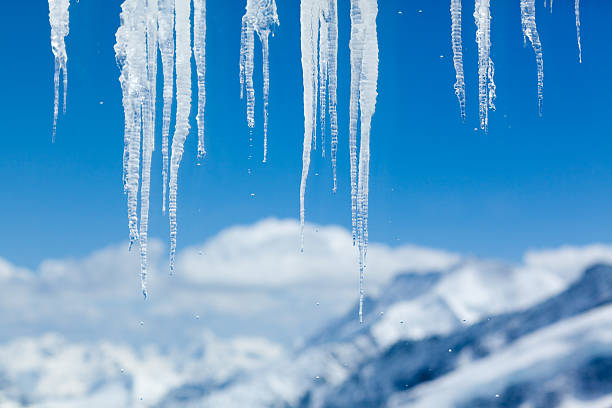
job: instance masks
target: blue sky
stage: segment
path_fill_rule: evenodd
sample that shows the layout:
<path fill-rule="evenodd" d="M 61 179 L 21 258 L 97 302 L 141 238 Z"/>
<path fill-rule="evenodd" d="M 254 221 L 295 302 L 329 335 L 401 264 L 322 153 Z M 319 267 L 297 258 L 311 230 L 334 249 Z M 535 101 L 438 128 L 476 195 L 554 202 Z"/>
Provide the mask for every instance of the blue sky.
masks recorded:
<path fill-rule="evenodd" d="M 583 64 L 578 64 L 573 1 L 557 1 L 552 15 L 537 0 L 538 26 L 543 42 L 545 71 L 544 118 L 537 118 L 535 58 L 530 48 L 523 46 L 518 2 L 493 2 L 492 55 L 496 65 L 497 111 L 491 114 L 489 134 L 477 133 L 476 54 L 471 2 L 465 2 L 463 32 L 469 120 L 463 125 L 458 117 L 450 43 L 450 19 L 447 2 L 381 0 L 379 7 L 380 74 L 377 110 L 373 120 L 370 195 L 370 240 L 394 245 L 408 242 L 490 257 L 517 259 L 528 248 L 610 241 L 612 226 L 612 183 L 610 107 L 612 55 L 608 44 L 612 3 L 586 1 L 582 6 Z M 47 3 L 9 2 L 0 17 L 0 33 L 6 40 L 0 74 L 4 80 L 1 102 L 0 172 L 3 180 L 0 220 L 3 234 L 0 256 L 30 268 L 47 258 L 81 256 L 92 250 L 127 239 L 127 215 L 122 186 L 123 110 L 113 47 L 119 20 L 120 1 L 85 1 L 72 3 L 70 33 L 67 39 L 69 76 L 68 113 L 59 120 L 56 144 L 51 144 L 53 59 L 50 48 Z M 208 157 L 196 167 L 196 133 L 190 133 L 179 178 L 179 248 L 205 240 L 230 225 L 253 222 L 268 216 L 297 218 L 303 125 L 298 1 L 278 0 L 280 25 L 271 41 L 271 70 L 269 164 L 260 164 L 262 149 L 261 74 L 255 76 L 257 98 L 255 144 L 250 151 L 244 104 L 239 98 L 238 59 L 243 2 L 208 2 L 206 142 Z M 307 220 L 350 227 L 348 183 L 348 0 L 339 0 L 339 191 L 331 194 L 330 164 L 314 155 L 307 197 Z M 150 230 L 152 235 L 166 241 L 169 221 L 161 215 L 161 155 L 159 133 L 154 157 Z M 260 67 L 259 48 L 256 48 L 256 67 Z"/>

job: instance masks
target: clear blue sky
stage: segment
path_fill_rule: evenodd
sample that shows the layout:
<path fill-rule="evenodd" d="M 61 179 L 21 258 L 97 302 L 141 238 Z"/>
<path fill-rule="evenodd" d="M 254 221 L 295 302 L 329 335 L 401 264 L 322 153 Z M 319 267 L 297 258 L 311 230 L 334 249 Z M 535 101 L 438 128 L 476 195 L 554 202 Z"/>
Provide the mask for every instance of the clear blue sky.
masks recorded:
<path fill-rule="evenodd" d="M 489 134 L 473 131 L 478 122 L 475 34 L 472 1 L 464 1 L 464 41 L 468 121 L 462 125 L 454 92 L 448 2 L 381 0 L 378 21 L 380 60 L 379 99 L 373 121 L 370 206 L 371 240 L 395 244 L 406 242 L 507 259 L 517 259 L 526 248 L 612 241 L 612 126 L 610 118 L 612 55 L 609 42 L 612 3 L 605 1 L 582 2 L 583 65 L 578 64 L 573 1 L 556 0 L 554 14 L 546 13 L 538 0 L 537 18 L 544 49 L 545 79 L 543 118 L 537 118 L 536 67 L 532 49 L 523 47 L 518 0 L 493 2 L 492 56 L 496 65 L 497 111 L 491 114 Z M 119 20 L 120 0 L 85 0 L 71 5 L 70 34 L 67 39 L 69 75 L 68 113 L 59 120 L 56 144 L 51 144 L 53 59 L 50 48 L 47 2 L 7 2 L 0 16 L 0 37 L 5 39 L 0 75 L 3 81 L 1 101 L 0 174 L 3 181 L 0 205 L 0 256 L 30 268 L 48 257 L 80 256 L 108 244 L 128 239 L 125 199 L 122 188 L 123 110 L 113 47 Z M 269 164 L 261 165 L 262 135 L 260 49 L 256 48 L 257 129 L 251 162 L 244 104 L 239 98 L 238 65 L 242 1 L 208 1 L 206 142 L 208 157 L 196 167 L 196 137 L 193 130 L 187 141 L 179 185 L 179 248 L 198 242 L 233 224 L 253 222 L 267 216 L 297 218 L 303 125 L 298 0 L 277 0 L 280 25 L 271 41 Z M 307 220 L 320 223 L 336 223 L 350 228 L 348 181 L 348 66 L 349 0 L 339 0 L 339 191 L 332 195 L 329 162 L 314 158 L 307 196 Z M 152 235 L 166 240 L 169 222 L 161 213 L 161 152 L 159 134 L 154 158 L 150 228 Z"/>

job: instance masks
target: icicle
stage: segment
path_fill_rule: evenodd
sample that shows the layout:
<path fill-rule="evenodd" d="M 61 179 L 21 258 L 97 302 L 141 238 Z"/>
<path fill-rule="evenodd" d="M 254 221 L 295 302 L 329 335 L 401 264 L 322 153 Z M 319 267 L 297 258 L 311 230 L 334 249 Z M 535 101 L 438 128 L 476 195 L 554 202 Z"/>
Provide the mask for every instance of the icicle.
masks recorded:
<path fill-rule="evenodd" d="M 162 210 L 165 214 L 168 179 L 169 155 L 168 141 L 171 115 L 172 102 L 174 91 L 174 13 L 174 0 L 159 0 L 158 26 L 159 46 L 162 60 L 163 74 L 163 101 L 162 144 L 162 151 L 163 161 L 162 166 L 163 188 L 163 201 Z"/>
<path fill-rule="evenodd" d="M 253 84 L 254 54 L 254 33 L 256 32 L 262 44 L 263 59 L 264 93 L 264 161 L 266 161 L 267 151 L 267 121 L 268 115 L 267 111 L 269 87 L 269 69 L 268 65 L 269 47 L 268 42 L 270 33 L 274 26 L 279 24 L 275 0 L 247 0 L 246 12 L 242 19 L 240 62 L 240 71 L 241 99 L 244 95 L 244 90 L 246 87 L 247 109 L 247 124 L 252 129 L 255 123 L 254 114 L 255 97 Z"/>
<path fill-rule="evenodd" d="M 49 0 L 49 17 L 51 28 L 51 45 L 55 60 L 54 79 L 54 113 L 52 137 L 53 143 L 55 139 L 59 107 L 59 88 L 60 74 L 63 73 L 63 111 L 65 114 L 66 108 L 67 80 L 67 55 L 65 43 L 65 38 L 69 32 L 69 0 Z"/>
<path fill-rule="evenodd" d="M 493 62 L 490 55 L 491 42 L 490 31 L 491 24 L 490 5 L 490 0 L 476 0 L 474 15 L 477 27 L 476 37 L 476 41 L 478 45 L 479 61 L 479 99 L 480 127 L 486 132 L 488 129 L 488 112 L 495 109 L 494 103 L 495 95 L 494 72 Z"/>
<path fill-rule="evenodd" d="M 331 153 L 333 173 L 333 191 L 336 192 L 337 108 L 337 0 L 301 0 L 301 43 L 304 97 L 304 109 L 305 129 L 303 151 L 303 164 L 300 188 L 300 238 L 303 250 L 303 236 L 305 216 L 305 191 L 311 157 L 311 150 L 316 147 L 316 132 L 317 108 L 319 108 L 319 115 L 321 134 L 322 155 L 325 156 L 325 120 L 328 108 L 330 119 L 331 137 Z"/>
<path fill-rule="evenodd" d="M 368 205 L 370 140 L 371 120 L 374 113 L 377 95 L 378 63 L 378 43 L 376 29 L 376 20 L 378 9 L 377 0 L 351 0 L 351 37 L 350 41 L 351 59 L 350 125 L 351 179 L 354 239 L 356 239 L 359 251 L 360 275 L 360 287 L 359 320 L 363 323 L 364 278 L 368 241 Z M 356 154 L 356 145 L 357 123 L 359 113 L 361 135 L 358 180 L 355 180 L 357 171 Z"/>
<path fill-rule="evenodd" d="M 529 39 L 533 47 L 536 57 L 538 77 L 538 112 L 540 116 L 542 116 L 543 96 L 543 58 L 542 47 L 536 25 L 535 8 L 535 0 L 521 0 L 520 7 L 521 5 L 521 17 L 523 33 L 524 37 Z"/>
<path fill-rule="evenodd" d="M 317 74 L 315 70 L 317 65 L 317 45 L 318 29 L 320 10 L 320 3 L 316 0 L 302 0 L 300 8 L 301 40 L 301 57 L 303 76 L 304 114 L 304 121 L 303 162 L 300 187 L 300 233 L 301 249 L 303 252 L 304 234 L 305 206 L 305 192 L 310 163 L 310 157 L 316 117 L 317 97 L 316 82 Z"/>
<path fill-rule="evenodd" d="M 175 4 L 176 60 L 176 96 L 177 100 L 176 125 L 172 143 L 172 148 L 170 164 L 169 199 L 170 237 L 170 269 L 172 274 L 174 270 L 176 248 L 177 226 L 176 212 L 177 204 L 178 172 L 184 149 L 184 143 L 189 131 L 189 117 L 191 106 L 191 38 L 190 17 L 191 11 L 190 0 L 176 0 Z"/>
<path fill-rule="evenodd" d="M 263 74 L 263 83 L 264 125 L 264 144 L 263 160 L 264 164 L 267 160 L 267 144 L 268 122 L 268 115 L 269 93 L 269 32 L 265 30 L 260 37 L 262 45 Z"/>
<path fill-rule="evenodd" d="M 580 0 L 575 0 L 575 14 L 576 20 L 577 38 L 579 53 L 579 61 L 581 64 L 582 60 L 582 51 L 581 44 L 580 23 Z"/>
<path fill-rule="evenodd" d="M 337 108 L 337 60 L 338 38 L 338 31 L 337 0 L 327 0 L 328 7 L 326 15 L 327 24 L 328 50 L 327 68 L 328 82 L 328 107 L 330 122 L 331 146 L 330 145 L 332 168 L 333 186 L 332 191 L 337 192 L 336 158 L 338 139 Z"/>
<path fill-rule="evenodd" d="M 198 128 L 198 158 L 202 158 L 205 154 L 204 137 L 205 90 L 205 67 L 206 23 L 206 0 L 193 0 L 194 12 L 194 54 L 196 65 L 198 89 L 198 112 L 196 117 Z"/>
<path fill-rule="evenodd" d="M 121 69 L 120 82 L 122 87 L 125 118 L 125 139 L 126 149 L 124 153 L 125 165 L 125 188 L 127 193 L 129 230 L 130 234 L 130 247 L 138 241 L 138 216 L 137 212 L 139 183 L 140 152 L 142 119 L 142 108 L 146 91 L 147 75 L 145 8 L 144 0 L 125 0 L 121 7 L 121 25 L 117 32 L 115 50 L 117 60 Z"/>
<path fill-rule="evenodd" d="M 151 161 L 154 148 L 155 130 L 155 112 L 156 90 L 158 38 L 158 7 L 157 0 L 147 0 L 146 11 L 146 40 L 147 62 L 146 66 L 147 78 L 145 85 L 142 109 L 142 180 L 140 193 L 141 205 L 139 240 L 141 257 L 141 285 L 143 294 L 146 298 L 146 283 L 148 264 L 148 228 L 150 185 Z"/>
<path fill-rule="evenodd" d="M 465 120 L 466 115 L 465 108 L 465 86 L 463 64 L 461 22 L 461 11 L 462 7 L 461 0 L 451 0 L 451 5 L 450 10 L 452 22 L 451 31 L 454 67 L 456 72 L 456 82 L 454 86 L 455 92 L 458 99 L 460 110 L 460 116 L 462 120 Z"/>

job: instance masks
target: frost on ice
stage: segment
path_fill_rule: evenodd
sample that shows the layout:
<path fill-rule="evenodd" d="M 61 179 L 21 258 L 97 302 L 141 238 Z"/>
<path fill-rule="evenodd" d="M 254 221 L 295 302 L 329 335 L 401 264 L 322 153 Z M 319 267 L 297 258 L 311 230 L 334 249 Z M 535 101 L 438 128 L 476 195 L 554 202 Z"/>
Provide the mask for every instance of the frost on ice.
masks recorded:
<path fill-rule="evenodd" d="M 49 17 L 51 28 L 51 45 L 55 60 L 54 79 L 54 114 L 52 139 L 55 140 L 56 129 L 59 109 L 59 90 L 60 74 L 63 74 L 63 112 L 65 113 L 66 109 L 67 79 L 67 55 L 65 43 L 65 38 L 69 32 L 69 0 L 49 0 Z"/>
<path fill-rule="evenodd" d="M 456 82 L 454 86 L 455 92 L 459 103 L 461 120 L 465 120 L 466 115 L 465 100 L 465 83 L 463 65 L 462 36 L 461 29 L 462 29 L 461 18 L 461 13 L 462 9 L 461 0 L 451 0 L 451 5 L 450 9 L 452 22 L 451 29 L 453 55 L 453 59 L 456 76 Z"/>
<path fill-rule="evenodd" d="M 158 48 L 162 56 L 163 84 L 162 144 L 163 164 L 164 206 L 165 210 L 166 184 L 169 176 L 170 260 L 170 267 L 173 271 L 177 232 L 176 215 L 179 166 L 182 158 L 184 142 L 189 132 L 189 118 L 191 107 L 191 0 L 125 0 L 121 7 L 121 24 L 116 35 L 115 53 L 121 71 L 120 80 L 122 90 L 125 119 L 124 152 L 124 189 L 127 195 L 130 245 L 139 244 L 141 259 L 141 281 L 143 293 L 146 297 L 148 225 L 151 161 L 155 143 L 155 118 Z M 203 154 L 204 72 L 205 22 L 205 0 L 194 0 L 194 50 L 198 80 L 198 130 L 199 138 L 198 153 Z M 172 140 L 171 156 L 169 160 L 169 135 L 175 72 L 176 76 L 176 126 Z M 140 196 L 140 218 L 138 214 L 138 200 Z"/>
<path fill-rule="evenodd" d="M 369 180 L 370 138 L 371 120 L 374 113 L 377 95 L 378 65 L 378 44 L 376 28 L 376 20 L 378 9 L 377 0 L 351 0 L 351 36 L 349 45 L 350 49 L 351 74 L 350 97 L 350 122 L 349 133 L 351 176 L 351 191 L 353 238 L 357 243 L 359 251 L 360 275 L 360 290 L 359 319 L 363 322 L 364 274 L 368 241 L 368 202 Z M 361 135 L 358 166 L 357 163 L 357 135 L 359 118 Z"/>
<path fill-rule="evenodd" d="M 256 32 L 260 40 L 262 46 L 263 62 L 263 80 L 264 84 L 263 89 L 264 111 L 264 149 L 263 162 L 266 162 L 267 156 L 268 99 L 269 89 L 269 36 L 274 26 L 279 24 L 275 0 L 247 0 L 246 12 L 242 19 L 241 43 L 240 58 L 240 72 L 241 98 L 244 98 L 244 91 L 246 87 L 247 113 L 247 121 L 248 125 L 251 129 L 255 126 L 254 112 L 255 98 L 253 82 L 254 58 L 254 33 Z"/>
<path fill-rule="evenodd" d="M 336 171 L 336 160 L 338 127 L 337 122 L 337 37 L 338 30 L 337 23 L 337 0 L 302 0 L 300 13 L 301 33 L 301 44 L 304 98 L 304 121 L 303 164 L 300 188 L 300 219 L 302 248 L 303 240 L 305 209 L 305 192 L 310 163 L 311 149 L 316 148 L 317 116 L 317 108 L 319 113 L 321 134 L 321 145 L 322 155 L 325 156 L 325 118 L 329 112 L 331 136 L 331 156 L 333 176 L 333 192 L 337 190 Z"/>
<path fill-rule="evenodd" d="M 474 16 L 477 28 L 476 37 L 476 41 L 478 45 L 478 64 L 479 86 L 479 104 L 480 126 L 483 130 L 488 131 L 488 116 L 489 110 L 495 110 L 494 102 L 495 98 L 494 69 L 493 62 L 490 55 L 491 43 L 491 25 L 490 0 L 476 0 Z"/>
<path fill-rule="evenodd" d="M 543 58 L 542 47 L 536 25 L 535 10 L 535 0 L 521 0 L 520 6 L 521 8 L 521 18 L 524 40 L 529 39 L 535 53 L 537 66 L 538 86 L 538 112 L 540 116 L 542 115 L 543 99 L 543 79 L 544 75 L 543 70 Z"/>

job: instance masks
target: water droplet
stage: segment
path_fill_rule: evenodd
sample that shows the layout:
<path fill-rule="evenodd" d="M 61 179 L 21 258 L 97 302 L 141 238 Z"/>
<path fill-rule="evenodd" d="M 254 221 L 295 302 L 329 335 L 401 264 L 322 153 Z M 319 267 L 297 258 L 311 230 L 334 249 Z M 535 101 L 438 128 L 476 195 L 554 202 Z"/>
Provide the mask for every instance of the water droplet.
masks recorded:
<path fill-rule="evenodd" d="M 100 101 L 99 104 L 102 105 L 105 103 L 102 101 Z"/>
<path fill-rule="evenodd" d="M 198 255 L 202 255 L 204 253 L 201 251 L 202 250 L 198 251 Z"/>
<path fill-rule="evenodd" d="M 495 394 L 495 397 L 498 398 L 501 396 L 499 394 Z"/>
<path fill-rule="evenodd" d="M 140 321 L 140 326 L 144 326 L 144 321 Z"/>
<path fill-rule="evenodd" d="M 199 317 L 201 316 L 197 315 L 194 317 L 199 320 L 201 318 Z"/>
<path fill-rule="evenodd" d="M 318 306 L 321 304 L 318 302 L 315 303 L 317 307 Z"/>
<path fill-rule="evenodd" d="M 120 370 L 121 373 L 124 373 L 125 371 L 122 367 Z"/>
<path fill-rule="evenodd" d="M 401 15 L 403 14 L 403 11 L 398 11 L 398 14 Z"/>
<path fill-rule="evenodd" d="M 252 199 L 253 198 L 255 197 L 255 193 L 251 193 L 250 195 Z"/>
<path fill-rule="evenodd" d="M 422 10 L 420 9 L 419 8 L 418 13 L 422 13 Z"/>
<path fill-rule="evenodd" d="M 381 311 L 380 314 L 381 316 L 384 315 L 384 311 Z"/>
<path fill-rule="evenodd" d="M 399 323 L 401 324 L 404 324 L 404 321 L 402 320 L 401 319 Z"/>
<path fill-rule="evenodd" d="M 440 59 L 443 59 L 445 57 L 442 55 L 440 55 Z"/>
<path fill-rule="evenodd" d="M 451 347 L 450 349 L 449 347 L 448 352 L 451 353 L 452 351 Z"/>
<path fill-rule="evenodd" d="M 142 395 L 140 398 L 139 396 L 139 400 L 142 401 L 143 399 Z"/>
<path fill-rule="evenodd" d="M 318 376 L 315 376 L 316 381 L 317 380 L 320 379 L 320 376 L 316 375 Z"/>

